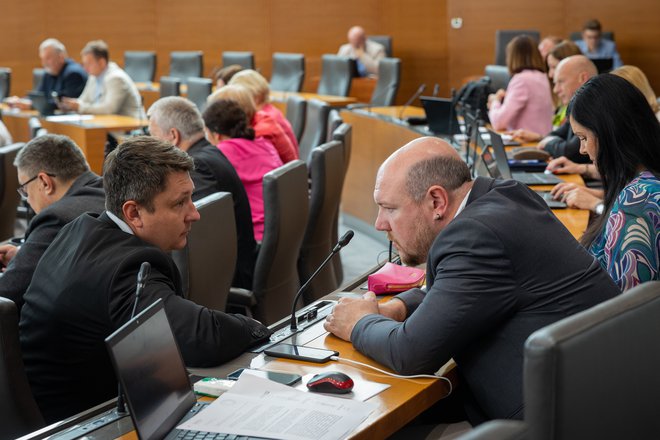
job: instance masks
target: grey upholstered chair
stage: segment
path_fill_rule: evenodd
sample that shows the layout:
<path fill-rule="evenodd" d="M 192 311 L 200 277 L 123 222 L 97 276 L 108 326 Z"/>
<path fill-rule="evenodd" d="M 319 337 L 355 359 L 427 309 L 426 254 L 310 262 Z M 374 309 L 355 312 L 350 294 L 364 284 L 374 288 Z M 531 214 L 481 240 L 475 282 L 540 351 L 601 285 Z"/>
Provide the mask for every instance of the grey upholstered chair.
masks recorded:
<path fill-rule="evenodd" d="M 160 79 L 160 97 L 176 96 L 180 96 L 181 83 L 181 79 L 177 77 L 163 76 Z"/>
<path fill-rule="evenodd" d="M 507 67 L 499 65 L 487 65 L 485 68 L 485 76 L 490 77 L 490 86 L 489 84 L 490 93 L 494 93 L 500 89 L 506 89 L 511 77 Z"/>
<path fill-rule="evenodd" d="M 506 65 L 506 46 L 512 39 L 519 35 L 527 35 L 533 38 L 538 44 L 540 37 L 540 33 L 536 30 L 496 30 L 495 57 L 495 65 Z"/>
<path fill-rule="evenodd" d="M 334 130 L 332 139 L 341 142 L 343 147 L 342 149 L 344 164 L 344 180 L 346 175 L 350 161 L 352 146 L 352 125 L 347 123 L 343 123 L 335 130 Z M 333 259 L 333 263 L 336 281 L 338 286 L 342 285 L 344 276 L 341 255 L 337 254 Z M 338 209 L 336 214 L 332 231 L 333 234 L 331 240 L 332 244 L 337 243 L 339 234 L 339 218 L 340 210 Z M 342 191 L 343 189 L 343 182 L 342 184 Z"/>
<path fill-rule="evenodd" d="M 327 103 L 315 99 L 307 100 L 307 107 L 305 121 L 305 126 L 302 137 L 299 142 L 299 157 L 306 162 L 309 163 L 311 152 L 312 150 L 323 143 L 326 139 L 326 135 L 328 115 L 331 109 Z"/>
<path fill-rule="evenodd" d="M 124 51 L 124 71 L 132 78 L 134 82 L 150 82 L 154 81 L 156 69 L 156 61 L 157 59 L 155 51 Z"/>
<path fill-rule="evenodd" d="M 355 75 L 356 70 L 355 61 L 348 57 L 344 57 L 330 54 L 326 54 L 322 56 L 322 72 L 320 81 L 317 89 L 317 93 L 323 95 L 348 96 L 350 91 L 351 83 L 352 79 Z"/>
<path fill-rule="evenodd" d="M 20 200 L 20 196 L 17 192 L 18 184 L 17 171 L 13 163 L 18 151 L 23 147 L 24 143 L 16 143 L 4 147 L 0 147 L 0 214 L 0 241 L 13 237 L 16 218 L 17 208 Z"/>
<path fill-rule="evenodd" d="M 493 420 L 478 426 L 472 430 L 455 439 L 458 440 L 526 440 L 530 439 L 527 427 L 525 423 L 517 420 Z"/>
<path fill-rule="evenodd" d="M 203 112 L 207 104 L 207 97 L 212 93 L 213 83 L 212 79 L 192 77 L 188 79 L 187 88 L 187 98 L 196 105 L 200 112 Z"/>
<path fill-rule="evenodd" d="M 380 44 L 384 46 L 385 48 L 386 57 L 393 57 L 392 41 L 392 37 L 387 35 L 368 35 L 367 39 Z"/>
<path fill-rule="evenodd" d="M 298 268 L 301 284 L 307 281 L 324 260 L 330 253 L 335 244 L 331 242 L 333 235 L 332 230 L 339 206 L 343 181 L 344 169 L 343 146 L 340 141 L 331 141 L 312 150 L 310 173 L 311 188 L 308 220 L 298 262 Z M 308 304 L 335 290 L 339 286 L 334 272 L 334 264 L 327 264 L 310 283 L 303 294 L 304 302 Z"/>
<path fill-rule="evenodd" d="M 29 433 L 44 426 L 44 421 L 34 398 L 26 375 L 22 357 L 19 338 L 18 311 L 13 301 L 0 296 L 0 414 L 2 414 L 2 423 L 0 423 L 0 439 L 13 439 Z"/>
<path fill-rule="evenodd" d="M 174 51 L 170 53 L 170 69 L 169 76 L 173 77 L 180 78 L 182 83 L 186 84 L 189 77 L 203 77 L 203 53 L 200 51 Z"/>
<path fill-rule="evenodd" d="M 11 86 L 11 68 L 0 68 L 0 100 L 4 99 L 10 96 Z"/>
<path fill-rule="evenodd" d="M 305 75 L 305 58 L 303 54 L 293 53 L 279 53 L 275 52 L 272 58 L 272 73 L 270 81 L 270 86 L 271 90 L 289 92 L 301 92 Z"/>
<path fill-rule="evenodd" d="M 326 133 L 327 131 L 325 142 L 330 142 L 333 138 L 334 131 L 343 123 L 343 121 L 338 110 L 336 109 L 331 109 L 328 115 Z"/>
<path fill-rule="evenodd" d="M 253 52 L 247 51 L 224 51 L 222 54 L 222 58 L 223 68 L 232 65 L 239 65 L 246 69 L 254 69 L 255 67 L 254 56 Z"/>
<path fill-rule="evenodd" d="M 263 189 L 265 217 L 263 238 L 255 267 L 252 291 L 232 288 L 230 294 L 230 304 L 246 308 L 257 319 L 266 325 L 272 324 L 290 314 L 293 299 L 300 286 L 297 268 L 298 257 L 308 217 L 308 178 L 307 167 L 303 161 L 294 160 L 266 174 L 263 179 Z"/>
<path fill-rule="evenodd" d="M 395 102 L 400 83 L 401 75 L 401 60 L 397 58 L 384 58 L 379 61 L 378 66 L 378 78 L 376 86 L 372 94 L 370 102 L 370 106 L 392 106 Z"/>
<path fill-rule="evenodd" d="M 200 220 L 193 225 L 188 237 L 186 246 L 182 249 L 172 252 L 172 256 L 182 276 L 184 292 L 188 299 L 196 303 L 215 310 L 225 311 L 237 260 L 237 236 L 233 205 L 233 199 L 231 193 L 219 192 L 207 196 L 194 203 L 200 214 Z"/>
<path fill-rule="evenodd" d="M 41 85 L 41 83 L 45 74 L 45 69 L 41 68 L 34 68 L 32 72 L 32 90 L 34 91 L 38 91 Z"/>
<path fill-rule="evenodd" d="M 303 98 L 296 95 L 292 95 L 287 98 L 286 107 L 286 118 L 291 124 L 293 132 L 298 142 L 300 142 L 302 137 L 306 122 L 307 101 Z"/>

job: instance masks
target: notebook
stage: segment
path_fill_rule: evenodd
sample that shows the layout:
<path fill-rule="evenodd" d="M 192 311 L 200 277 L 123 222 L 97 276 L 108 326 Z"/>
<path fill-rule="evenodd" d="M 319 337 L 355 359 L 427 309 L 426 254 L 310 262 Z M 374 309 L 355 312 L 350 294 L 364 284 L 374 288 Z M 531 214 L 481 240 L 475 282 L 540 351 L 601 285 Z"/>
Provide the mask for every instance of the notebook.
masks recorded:
<path fill-rule="evenodd" d="M 425 111 L 426 117 L 428 124 L 429 130 L 435 134 L 450 136 L 461 133 L 460 127 L 452 103 L 452 99 L 427 96 L 421 96 L 420 100 Z"/>

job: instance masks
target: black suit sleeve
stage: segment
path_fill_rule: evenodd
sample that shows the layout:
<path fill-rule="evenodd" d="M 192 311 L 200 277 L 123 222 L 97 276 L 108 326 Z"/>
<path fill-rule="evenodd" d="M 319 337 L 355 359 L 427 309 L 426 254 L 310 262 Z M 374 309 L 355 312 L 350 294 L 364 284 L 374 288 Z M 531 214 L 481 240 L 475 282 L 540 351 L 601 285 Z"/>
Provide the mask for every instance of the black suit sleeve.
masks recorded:
<path fill-rule="evenodd" d="M 86 79 L 81 72 L 75 71 L 70 72 L 63 78 L 62 87 L 58 95 L 67 97 L 76 98 L 80 96 L 86 84 Z"/>
<path fill-rule="evenodd" d="M 544 150 L 549 153 L 554 158 L 564 156 L 573 161 L 579 163 L 586 163 L 590 162 L 588 156 L 582 155 L 580 152 L 580 140 L 574 135 L 570 126 L 570 123 L 566 122 L 557 129 L 551 132 L 548 136 L 553 138 L 548 141 L 544 147 Z"/>
<path fill-rule="evenodd" d="M 217 180 L 207 163 L 205 161 L 194 159 L 195 165 L 195 170 L 190 174 L 194 185 L 193 200 L 198 200 L 211 194 L 218 192 L 218 185 Z"/>
<path fill-rule="evenodd" d="M 351 340 L 358 350 L 399 373 L 406 374 L 433 373 L 458 352 L 489 332 L 514 313 L 515 307 L 513 276 L 509 259 L 506 254 L 504 245 L 488 227 L 473 219 L 466 219 L 460 223 L 464 233 L 447 240 L 437 240 L 431 251 L 431 259 L 437 264 L 433 271 L 434 284 L 424 296 L 418 289 L 399 297 L 406 305 L 410 314 L 402 324 L 379 315 L 369 315 L 358 321 L 351 334 Z"/>

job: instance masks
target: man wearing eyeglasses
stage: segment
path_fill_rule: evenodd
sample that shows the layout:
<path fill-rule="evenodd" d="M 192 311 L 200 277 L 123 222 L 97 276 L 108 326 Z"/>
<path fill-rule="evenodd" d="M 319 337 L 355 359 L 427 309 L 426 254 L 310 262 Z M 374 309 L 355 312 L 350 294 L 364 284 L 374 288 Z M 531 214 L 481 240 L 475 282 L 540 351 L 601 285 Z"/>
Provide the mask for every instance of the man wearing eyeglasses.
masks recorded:
<path fill-rule="evenodd" d="M 31 141 L 20 150 L 14 162 L 18 172 L 19 194 L 26 199 L 37 215 L 29 223 L 23 244 L 19 247 L 9 244 L 0 245 L 0 261 L 3 271 L 0 275 L 0 296 L 6 297 L 14 301 L 20 309 L 23 303 L 23 295 L 29 286 L 35 269 L 42 255 L 63 226 L 85 212 L 100 213 L 104 208 L 104 193 L 102 185 L 102 179 L 91 171 L 82 152 L 76 144 L 66 136 L 54 135 L 45 135 Z"/>

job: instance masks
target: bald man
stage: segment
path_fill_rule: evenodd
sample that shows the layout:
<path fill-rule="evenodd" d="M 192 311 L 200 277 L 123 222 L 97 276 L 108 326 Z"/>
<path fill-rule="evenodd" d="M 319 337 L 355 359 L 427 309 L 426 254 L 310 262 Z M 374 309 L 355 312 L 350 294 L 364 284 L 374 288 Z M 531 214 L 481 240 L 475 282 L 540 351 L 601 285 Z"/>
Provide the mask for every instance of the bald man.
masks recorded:
<path fill-rule="evenodd" d="M 427 263 L 426 290 L 412 289 L 383 304 L 378 304 L 373 293 L 369 292 L 361 299 L 342 298 L 326 321 L 325 328 L 340 338 L 351 341 L 357 350 L 401 374 L 433 374 L 452 357 L 457 362 L 467 418 L 473 425 L 494 418 L 523 418 L 522 374 L 524 341 L 535 330 L 615 296 L 620 292 L 610 278 L 549 210 L 546 204 L 524 185 L 512 180 L 471 179 L 468 168 L 451 146 L 436 138 L 420 138 L 401 148 L 385 161 L 377 175 L 374 198 L 379 208 L 375 226 L 392 240 L 406 264 Z"/>
<path fill-rule="evenodd" d="M 341 46 L 337 55 L 348 57 L 356 60 L 358 72 L 361 76 L 378 75 L 378 64 L 380 60 L 386 56 L 385 47 L 381 44 L 367 39 L 365 30 L 359 26 L 354 26 L 347 32 L 348 43 Z"/>

